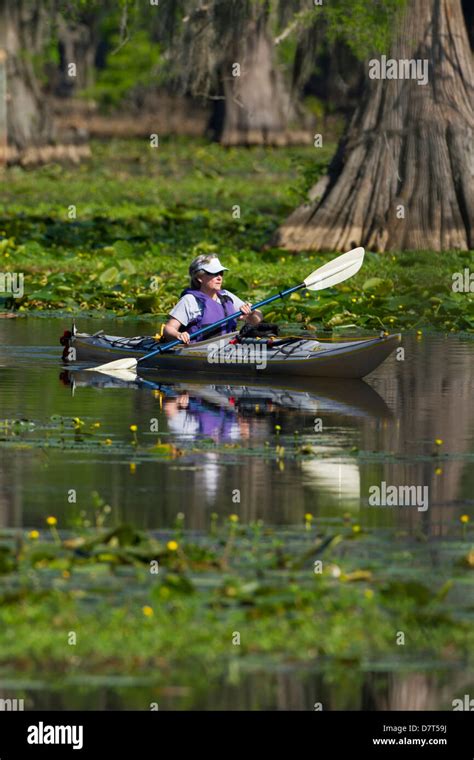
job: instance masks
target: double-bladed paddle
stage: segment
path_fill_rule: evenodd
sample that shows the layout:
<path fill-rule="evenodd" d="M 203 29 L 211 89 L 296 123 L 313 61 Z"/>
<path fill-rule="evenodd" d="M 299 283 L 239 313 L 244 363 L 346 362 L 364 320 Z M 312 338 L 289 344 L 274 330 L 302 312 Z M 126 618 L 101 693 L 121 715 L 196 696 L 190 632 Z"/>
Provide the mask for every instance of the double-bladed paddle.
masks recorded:
<path fill-rule="evenodd" d="M 358 247 L 341 255 L 312 272 L 302 283 L 287 289 L 252 305 L 252 311 L 302 289 L 319 290 L 334 286 L 348 279 L 357 273 L 362 265 L 365 251 L 363 247 Z M 122 370 L 135 370 L 138 364 L 156 355 L 183 344 L 181 340 L 177 339 L 166 344 L 138 359 L 130 358 L 119 359 L 97 367 L 86 369 L 103 372 Z M 242 311 L 238 311 L 198 330 L 192 335 L 193 339 L 241 315 Z"/>

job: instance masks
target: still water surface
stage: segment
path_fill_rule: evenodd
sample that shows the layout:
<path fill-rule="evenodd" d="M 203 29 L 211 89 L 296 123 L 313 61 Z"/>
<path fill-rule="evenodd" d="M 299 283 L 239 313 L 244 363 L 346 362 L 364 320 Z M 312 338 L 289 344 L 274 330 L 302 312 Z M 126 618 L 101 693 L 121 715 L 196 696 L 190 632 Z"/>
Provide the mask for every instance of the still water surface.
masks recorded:
<path fill-rule="evenodd" d="M 112 506 L 113 521 L 129 521 L 140 527 L 156 530 L 171 528 L 178 512 L 184 513 L 187 529 L 206 530 L 212 512 L 225 516 L 236 511 L 243 522 L 260 519 L 271 525 L 300 525 L 308 511 L 323 522 L 350 511 L 363 526 L 404 531 L 413 536 L 421 529 L 433 541 L 445 535 L 462 513 L 472 514 L 474 487 L 474 382 L 474 341 L 456 336 L 405 336 L 403 362 L 393 355 L 365 381 L 280 380 L 278 386 L 252 385 L 191 377 L 173 381 L 148 372 L 147 384 L 116 381 L 104 375 L 64 369 L 58 337 L 68 325 L 56 318 L 0 319 L 0 420 L 24 419 L 35 424 L 35 429 L 21 433 L 26 447 L 0 447 L 0 529 L 43 527 L 46 514 L 57 516 L 60 527 L 68 528 L 79 511 L 90 512 L 94 490 Z M 405 673 L 394 674 L 394 664 L 371 673 L 358 673 L 343 695 L 335 680 L 307 671 L 230 673 L 223 682 L 191 695 L 179 689 L 161 695 L 160 705 L 172 708 L 309 709 L 323 691 L 334 709 L 450 709 L 450 700 L 474 680 L 471 672 L 439 671 L 434 663 L 419 663 Z M 27 689 L 32 709 L 60 706 L 133 708 L 154 701 L 152 683 L 101 683 Z M 388 484 L 428 486 L 429 508 L 369 506 L 369 488 L 383 481 Z M 57 428 L 60 417 L 80 417 L 94 444 L 73 452 L 40 444 L 58 438 Z M 150 324 L 84 319 L 78 326 L 81 331 L 131 335 L 150 333 Z M 163 459 L 141 456 L 141 446 L 159 439 L 183 451 L 180 457 Z M 295 443 L 311 445 L 312 454 L 298 457 L 274 454 L 278 444 L 291 454 Z M 139 447 L 131 446 L 130 424 L 137 425 Z M 77 491 L 77 504 L 68 503 L 69 488 Z M 0 695 L 9 693 L 9 682 L 0 682 Z M 232 500 L 235 489 L 240 490 L 240 504 Z"/>

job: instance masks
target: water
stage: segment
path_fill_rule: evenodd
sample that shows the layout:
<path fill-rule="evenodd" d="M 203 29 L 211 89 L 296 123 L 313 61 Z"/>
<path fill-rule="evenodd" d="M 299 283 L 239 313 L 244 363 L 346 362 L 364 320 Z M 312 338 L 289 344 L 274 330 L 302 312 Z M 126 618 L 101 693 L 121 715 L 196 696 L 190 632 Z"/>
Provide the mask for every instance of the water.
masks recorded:
<path fill-rule="evenodd" d="M 80 511 L 91 512 L 92 492 L 96 492 L 112 506 L 113 521 L 129 521 L 142 528 L 165 529 L 173 525 L 177 512 L 184 512 L 187 529 L 206 530 L 212 512 L 224 516 L 237 511 L 242 522 L 259 519 L 276 526 L 302 524 L 305 512 L 328 521 L 349 511 L 362 525 L 381 530 L 403 530 L 409 539 L 418 536 L 420 529 L 429 541 L 444 537 L 463 513 L 472 514 L 474 475 L 474 406 L 471 402 L 474 366 L 474 341 L 456 336 L 405 336 L 403 362 L 393 354 L 367 381 L 281 380 L 277 387 L 235 385 L 217 378 L 212 385 L 193 376 L 177 384 L 150 372 L 146 378 L 153 386 L 111 380 L 107 376 L 68 371 L 61 365 L 58 337 L 69 324 L 55 318 L 0 319 L 0 420 L 23 419 L 36 424 L 34 430 L 17 433 L 25 448 L 0 446 L 0 528 L 43 528 L 46 515 L 56 515 L 60 528 L 67 529 Z M 444 709 L 461 682 L 474 682 L 473 674 L 437 670 L 433 663 L 419 663 L 396 679 L 391 666 L 379 673 L 360 673 L 346 704 L 336 685 L 316 673 L 292 669 L 284 674 L 265 671 L 234 674 L 198 694 L 179 691 L 158 697 L 164 707 L 218 707 L 223 693 L 233 708 L 283 708 L 287 692 L 290 709 L 309 709 L 322 689 L 336 709 L 387 709 L 409 707 L 410 683 L 420 682 L 420 709 Z M 154 685 L 101 683 L 27 690 L 33 708 L 82 703 L 122 707 L 153 701 Z M 429 506 L 382 507 L 369 505 L 370 487 L 381 484 L 428 486 Z M 92 442 L 110 440 L 110 444 L 83 446 L 75 452 L 40 444 L 58 438 L 58 417 L 80 417 Z M 101 329 L 113 334 L 148 334 L 151 324 L 85 319 L 78 326 L 89 333 Z M 132 424 L 138 426 L 138 443 L 148 447 L 158 439 L 179 449 L 183 455 L 168 459 L 153 458 L 130 444 Z M 294 443 L 311 445 L 312 455 L 292 457 Z M 437 553 L 424 553 L 422 569 L 428 573 Z M 71 488 L 77 492 L 76 504 L 67 499 Z M 285 446 L 285 455 L 276 456 L 276 445 Z"/>
<path fill-rule="evenodd" d="M 98 491 L 117 511 L 117 515 L 145 528 L 169 528 L 178 510 L 186 513 L 187 527 L 200 530 L 208 526 L 210 512 L 225 514 L 235 511 L 233 489 L 240 489 L 240 519 L 262 519 L 271 524 L 300 523 L 305 512 L 327 517 L 350 508 L 368 523 L 416 525 L 422 520 L 424 527 L 441 531 L 443 522 L 463 512 L 473 495 L 474 406 L 469 402 L 473 384 L 474 342 L 450 336 L 405 337 L 405 361 L 397 361 L 394 354 L 365 382 L 316 380 L 288 381 L 289 389 L 198 384 L 194 378 L 174 386 L 150 375 L 158 387 L 154 391 L 132 383 L 117 383 L 102 375 L 66 372 L 61 365 L 58 338 L 64 323 L 56 319 L 0 320 L 0 418 L 48 423 L 54 415 L 82 418 L 87 426 L 99 421 L 95 438 L 126 442 L 131 441 L 130 424 L 138 425 L 138 439 L 149 445 L 160 436 L 186 452 L 174 461 L 144 461 L 111 447 L 74 453 L 45 449 L 1 451 L 0 500 L 0 527 L 41 527 L 47 514 L 54 514 L 65 527 L 71 510 L 66 491 L 76 488 L 78 505 L 89 507 L 91 491 Z M 410 508 L 388 509 L 368 507 L 369 485 L 384 481 L 388 484 L 428 485 L 431 507 L 425 512 Z M 299 438 L 310 442 L 318 456 L 278 462 L 274 456 L 258 456 L 266 441 L 271 454 L 275 445 L 275 426 L 281 426 L 280 441 L 291 444 L 296 430 Z M 111 323 L 104 325 L 108 332 L 136 334 L 150 332 L 150 324 Z M 192 451 L 195 442 L 211 438 L 220 445 L 205 453 Z M 80 327 L 87 332 L 101 328 L 105 321 L 82 320 Z M 430 456 L 435 449 L 451 458 L 441 462 Z M 368 454 L 354 458 L 353 448 Z M 434 439 L 442 439 L 442 446 L 436 447 Z M 244 447 L 233 453 L 232 444 Z M 156 424 L 160 433 L 149 432 Z M 36 436 L 24 434 L 25 442 Z"/>
<path fill-rule="evenodd" d="M 99 677 L 95 676 L 60 678 L 57 683 L 20 679 L 0 681 L 0 699 L 24 699 L 24 708 L 30 710 L 121 710 L 183 710 L 299 710 L 304 711 L 323 710 L 452 710 L 452 700 L 474 692 L 474 675 L 451 669 L 441 669 L 432 662 L 428 673 L 417 664 L 411 669 L 391 668 L 373 672 L 362 672 L 354 668 L 334 673 L 331 677 L 308 668 L 286 667 L 267 669 L 230 667 L 225 675 L 211 683 L 203 676 L 201 690 L 174 684 L 172 677 L 169 686 L 155 686 L 152 678 L 134 678 L 118 676 Z"/>

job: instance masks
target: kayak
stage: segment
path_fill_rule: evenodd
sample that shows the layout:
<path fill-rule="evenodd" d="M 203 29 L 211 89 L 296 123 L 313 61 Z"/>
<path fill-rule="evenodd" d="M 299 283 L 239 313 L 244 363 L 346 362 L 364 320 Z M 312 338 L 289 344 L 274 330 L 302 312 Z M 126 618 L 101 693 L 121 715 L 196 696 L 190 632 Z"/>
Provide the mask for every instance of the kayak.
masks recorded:
<path fill-rule="evenodd" d="M 61 384 L 70 387 L 73 396 L 83 388 L 95 388 L 99 390 L 122 389 L 150 391 L 158 398 L 175 398 L 185 394 L 223 409 L 232 409 L 251 415 L 257 410 L 262 413 L 271 412 L 278 408 L 302 413 L 335 414 L 345 417 L 366 418 L 390 418 L 391 413 L 384 400 L 372 387 L 362 380 L 356 380 L 295 377 L 281 377 L 263 376 L 259 382 L 259 378 L 252 378 L 251 384 L 243 385 L 241 381 L 226 377 L 227 383 L 210 383 L 208 378 L 173 373 L 173 377 L 157 375 L 156 370 L 142 371 L 139 376 L 126 371 L 109 374 L 73 368 L 62 370 L 60 376 Z"/>
<path fill-rule="evenodd" d="M 360 339 L 322 342 L 312 338 L 297 336 L 288 336 L 272 339 L 247 338 L 239 340 L 238 333 L 234 332 L 224 336 L 218 336 L 188 346 L 184 344 L 140 362 L 139 367 L 167 372 L 196 373 L 253 377 L 282 375 L 287 376 L 340 378 L 363 378 L 374 370 L 388 357 L 401 341 L 401 334 L 396 334 Z M 74 329 L 65 333 L 61 340 L 64 347 L 63 358 L 69 365 L 77 362 L 106 363 L 119 359 L 130 358 L 139 359 L 163 346 L 152 337 L 124 337 L 108 335 L 101 331 L 92 335 L 78 332 Z"/>

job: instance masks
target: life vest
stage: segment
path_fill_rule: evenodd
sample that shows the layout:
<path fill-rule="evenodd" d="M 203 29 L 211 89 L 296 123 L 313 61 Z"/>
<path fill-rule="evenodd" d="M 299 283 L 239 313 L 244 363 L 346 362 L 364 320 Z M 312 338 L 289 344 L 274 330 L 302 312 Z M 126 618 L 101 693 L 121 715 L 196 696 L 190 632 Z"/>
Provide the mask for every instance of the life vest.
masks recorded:
<path fill-rule="evenodd" d="M 188 332 L 191 335 L 207 325 L 211 324 L 236 312 L 236 308 L 230 296 L 221 292 L 218 293 L 218 300 L 216 300 L 198 290 L 186 289 L 181 293 L 181 297 L 188 294 L 193 295 L 198 303 L 200 311 L 200 314 L 190 321 L 187 325 L 182 327 L 180 331 Z M 221 335 L 232 332 L 237 329 L 237 320 L 233 319 L 219 326 L 214 330 L 210 330 L 203 335 L 196 338 L 196 341 L 205 340 L 215 335 Z"/>

